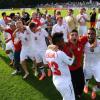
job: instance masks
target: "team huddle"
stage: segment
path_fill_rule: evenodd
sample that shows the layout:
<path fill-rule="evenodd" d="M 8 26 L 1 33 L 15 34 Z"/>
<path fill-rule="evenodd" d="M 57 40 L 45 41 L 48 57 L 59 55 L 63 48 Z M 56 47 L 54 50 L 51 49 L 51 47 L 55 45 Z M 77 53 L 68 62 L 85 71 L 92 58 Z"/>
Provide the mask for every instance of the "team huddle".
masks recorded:
<path fill-rule="evenodd" d="M 96 99 L 96 92 L 100 90 L 100 72 L 99 74 L 100 68 L 99 63 L 100 53 L 100 39 L 99 41 L 100 33 L 100 9 L 98 9 L 98 15 L 95 8 L 93 8 L 93 12 L 92 12 L 88 15 L 85 8 L 81 8 L 80 13 L 76 16 L 72 15 L 74 13 L 72 9 L 68 9 L 67 15 L 64 17 L 61 16 L 61 12 L 59 11 L 54 11 L 54 15 L 50 15 L 46 9 L 45 14 L 41 13 L 39 9 L 37 9 L 37 12 L 33 12 L 31 19 L 30 16 L 27 12 L 23 11 L 22 16 L 21 16 L 19 12 L 17 14 L 13 13 L 12 13 L 8 17 L 4 11 L 2 14 L 3 19 L 0 20 L 0 30 L 1 30 L 4 37 L 6 46 L 5 47 L 5 51 L 11 61 L 10 65 L 14 65 L 15 71 L 11 73 L 14 75 L 22 72 L 23 69 L 24 73 L 23 79 L 27 79 L 27 77 L 29 77 L 30 72 L 29 72 L 27 63 L 29 58 L 33 63 L 32 68 L 35 76 L 38 76 L 39 80 L 42 80 L 48 76 L 49 78 L 52 74 L 52 79 L 53 83 L 58 91 L 59 91 L 63 99 L 64 100 L 82 100 L 82 96 L 83 92 L 87 94 L 89 91 L 88 87 L 89 83 L 93 76 L 96 82 L 95 86 L 92 87 L 91 98 L 94 100 Z M 90 28 L 88 28 L 87 23 L 91 22 L 90 23 Z M 3 46 L 2 39 L 0 39 L 1 46 Z M 90 20 L 89 18 L 90 15 Z M 44 70 L 46 69 L 47 71 Z"/>

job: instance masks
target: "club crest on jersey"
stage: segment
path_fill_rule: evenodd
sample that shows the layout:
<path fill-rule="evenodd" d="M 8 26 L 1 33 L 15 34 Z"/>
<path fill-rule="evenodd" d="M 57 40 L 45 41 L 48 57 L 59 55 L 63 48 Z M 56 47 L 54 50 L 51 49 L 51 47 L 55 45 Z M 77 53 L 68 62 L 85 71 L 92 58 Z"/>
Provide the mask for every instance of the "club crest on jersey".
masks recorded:
<path fill-rule="evenodd" d="M 94 52 L 94 48 L 90 48 L 90 52 L 94 53 L 92 52 Z"/>
<path fill-rule="evenodd" d="M 35 37 L 35 40 L 37 40 L 37 37 Z"/>
<path fill-rule="evenodd" d="M 79 48 L 76 50 L 80 51 L 80 48 Z"/>
<path fill-rule="evenodd" d="M 70 58 L 69 60 L 71 61 L 73 59 Z"/>
<path fill-rule="evenodd" d="M 25 36 L 25 40 L 28 41 L 28 40 Z"/>

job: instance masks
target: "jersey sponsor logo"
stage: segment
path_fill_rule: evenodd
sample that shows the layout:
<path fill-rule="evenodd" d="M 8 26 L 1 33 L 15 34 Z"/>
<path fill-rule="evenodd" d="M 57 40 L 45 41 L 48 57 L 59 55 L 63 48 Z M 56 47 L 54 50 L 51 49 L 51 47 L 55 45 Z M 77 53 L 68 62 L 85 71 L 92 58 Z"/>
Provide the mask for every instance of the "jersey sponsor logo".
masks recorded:
<path fill-rule="evenodd" d="M 55 58 L 55 53 L 48 53 L 47 55 L 46 53 L 46 58 Z"/>

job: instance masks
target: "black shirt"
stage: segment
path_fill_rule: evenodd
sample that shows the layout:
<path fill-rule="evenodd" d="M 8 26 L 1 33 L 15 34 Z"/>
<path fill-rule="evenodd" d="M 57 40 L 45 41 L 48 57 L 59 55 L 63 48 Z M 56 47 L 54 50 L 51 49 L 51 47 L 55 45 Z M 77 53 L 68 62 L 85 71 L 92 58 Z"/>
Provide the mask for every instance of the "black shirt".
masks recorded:
<path fill-rule="evenodd" d="M 90 13 L 90 22 L 95 22 L 96 20 L 96 13 Z"/>

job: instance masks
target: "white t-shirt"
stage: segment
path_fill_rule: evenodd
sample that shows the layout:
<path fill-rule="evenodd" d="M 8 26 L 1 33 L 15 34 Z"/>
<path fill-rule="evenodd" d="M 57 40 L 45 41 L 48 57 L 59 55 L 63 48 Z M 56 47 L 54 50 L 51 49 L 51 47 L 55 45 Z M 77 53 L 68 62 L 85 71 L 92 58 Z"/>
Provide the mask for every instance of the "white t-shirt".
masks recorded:
<path fill-rule="evenodd" d="M 59 32 L 63 33 L 63 38 L 66 43 L 68 41 L 67 36 L 68 31 L 69 33 L 68 28 L 68 26 L 64 24 L 60 25 L 59 24 L 55 24 L 52 29 L 52 31 L 51 35 L 56 34 L 54 33 Z"/>
<path fill-rule="evenodd" d="M 73 16 L 66 16 L 63 20 L 66 25 L 67 23 L 68 27 L 69 33 L 74 29 L 75 29 L 77 25 L 76 26 L 77 22 L 76 24 L 76 18 Z"/>
<path fill-rule="evenodd" d="M 79 20 L 80 23 L 84 23 L 85 24 L 86 23 L 86 20 L 88 20 L 88 15 L 87 14 L 83 14 L 81 15 L 81 14 L 77 15 L 77 22 Z M 83 18 L 83 17 L 85 17 Z M 85 19 L 87 19 L 85 20 Z M 85 18 L 85 19 L 84 19 Z M 79 19 L 80 19 L 80 20 Z"/>
<path fill-rule="evenodd" d="M 46 19 L 45 19 L 41 17 L 40 22 L 43 24 L 42 27 L 44 29 L 48 26 L 44 23 L 46 23 Z"/>
<path fill-rule="evenodd" d="M 96 28 L 100 30 L 100 14 L 98 14 L 97 17 Z"/>
<path fill-rule="evenodd" d="M 71 80 L 70 72 L 68 66 L 69 64 L 70 66 L 73 62 L 73 58 L 68 57 L 65 53 L 59 50 L 55 52 L 55 51 L 48 49 L 47 51 L 46 49 L 46 54 L 45 55 L 46 61 L 47 61 L 49 66 L 51 69 L 53 73 L 53 79 L 57 79 L 56 78 L 61 76 L 61 77 L 65 76 L 67 78 L 65 79 L 70 78 Z"/>
<path fill-rule="evenodd" d="M 0 25 L 4 26 L 5 28 L 6 26 L 6 24 L 4 20 L 2 19 L 0 19 Z"/>
<path fill-rule="evenodd" d="M 95 67 L 99 64 L 100 66 L 100 40 L 97 40 L 97 47 L 94 48 L 94 52 L 91 52 L 90 49 L 90 43 L 87 43 L 85 46 L 84 58 L 84 62 L 85 66 L 91 66 Z"/>

